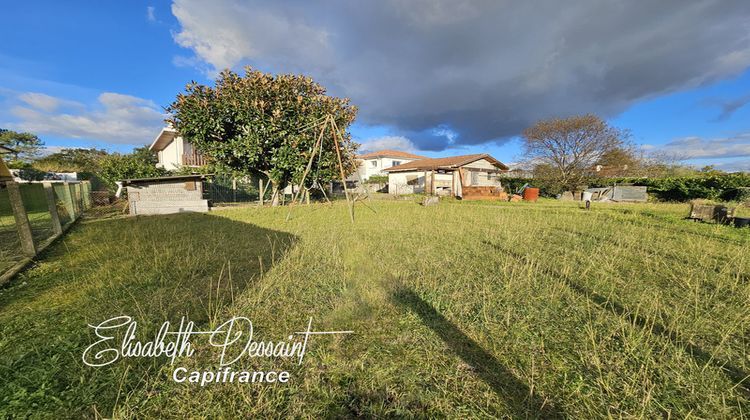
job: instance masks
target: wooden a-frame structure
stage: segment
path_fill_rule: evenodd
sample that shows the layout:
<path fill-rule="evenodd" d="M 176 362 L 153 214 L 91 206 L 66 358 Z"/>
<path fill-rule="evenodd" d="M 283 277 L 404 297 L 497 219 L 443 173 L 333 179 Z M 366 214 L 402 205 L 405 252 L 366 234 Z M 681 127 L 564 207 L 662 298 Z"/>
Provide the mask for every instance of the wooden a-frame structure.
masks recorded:
<path fill-rule="evenodd" d="M 305 182 L 313 166 L 316 157 L 321 157 L 323 144 L 326 138 L 325 134 L 327 130 L 331 132 L 331 137 L 336 152 L 341 182 L 344 190 L 351 222 L 354 223 L 354 204 L 361 198 L 359 193 L 356 197 L 352 197 L 347 187 L 345 171 L 343 165 L 341 154 L 341 146 L 343 139 L 334 118 L 330 115 L 326 115 L 320 123 L 320 130 L 315 143 L 312 148 L 309 160 L 302 177 L 299 183 L 299 187 L 295 193 L 292 200 L 289 205 L 289 209 L 286 220 L 290 219 L 293 206 L 301 199 L 300 192 L 305 189 L 307 194 L 309 194 L 309 190 L 305 188 Z M 320 189 L 323 193 L 326 200 L 329 204 L 331 203 L 322 186 Z M 365 191 L 365 195 L 368 199 L 369 196 Z M 313 180 L 316 184 L 318 180 Z"/>

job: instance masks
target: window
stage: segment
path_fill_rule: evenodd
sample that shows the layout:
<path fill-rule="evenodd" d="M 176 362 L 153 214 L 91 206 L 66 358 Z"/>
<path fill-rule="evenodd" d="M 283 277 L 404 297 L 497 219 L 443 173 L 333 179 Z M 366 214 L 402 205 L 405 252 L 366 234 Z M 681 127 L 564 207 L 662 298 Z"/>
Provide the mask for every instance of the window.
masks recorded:
<path fill-rule="evenodd" d="M 378 164 L 377 160 L 373 160 L 372 162 L 371 160 L 371 167 L 375 168 L 376 166 L 377 168 Z"/>
<path fill-rule="evenodd" d="M 479 185 L 479 172 L 475 171 L 471 171 L 471 185 Z"/>
<path fill-rule="evenodd" d="M 391 166 L 397 166 L 401 164 L 401 161 L 399 161 L 395 160 L 391 162 Z"/>

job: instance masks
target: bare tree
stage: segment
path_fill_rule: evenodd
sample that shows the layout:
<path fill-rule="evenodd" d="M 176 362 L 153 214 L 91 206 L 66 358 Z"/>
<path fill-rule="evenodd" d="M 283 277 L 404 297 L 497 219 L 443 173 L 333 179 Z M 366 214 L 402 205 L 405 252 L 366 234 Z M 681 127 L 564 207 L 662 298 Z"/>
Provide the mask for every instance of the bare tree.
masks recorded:
<path fill-rule="evenodd" d="M 593 167 L 609 152 L 627 147 L 628 132 L 612 127 L 596 115 L 584 115 L 561 119 L 557 118 L 538 122 L 523 132 L 524 149 L 527 159 L 543 170 L 536 172 L 553 184 L 565 189 L 572 190 L 583 183 Z"/>

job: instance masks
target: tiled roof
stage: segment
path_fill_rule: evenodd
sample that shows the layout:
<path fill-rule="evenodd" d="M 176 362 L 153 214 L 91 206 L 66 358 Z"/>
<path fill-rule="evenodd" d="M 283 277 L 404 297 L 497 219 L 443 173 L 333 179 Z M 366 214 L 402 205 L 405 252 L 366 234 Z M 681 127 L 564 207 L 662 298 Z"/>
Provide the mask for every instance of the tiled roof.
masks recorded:
<path fill-rule="evenodd" d="M 386 149 L 388 150 L 383 150 L 372 152 L 357 156 L 357 158 L 362 159 L 369 159 L 383 157 L 403 158 L 412 159 L 424 159 L 424 156 L 417 155 L 402 151 L 394 150 Z"/>
<path fill-rule="evenodd" d="M 454 156 L 441 158 L 427 158 L 409 162 L 396 166 L 384 169 L 382 171 L 390 172 L 394 172 L 416 170 L 453 169 L 476 161 L 481 159 L 485 159 L 499 168 L 505 170 L 509 168 L 488 154 L 473 154 L 471 155 Z"/>

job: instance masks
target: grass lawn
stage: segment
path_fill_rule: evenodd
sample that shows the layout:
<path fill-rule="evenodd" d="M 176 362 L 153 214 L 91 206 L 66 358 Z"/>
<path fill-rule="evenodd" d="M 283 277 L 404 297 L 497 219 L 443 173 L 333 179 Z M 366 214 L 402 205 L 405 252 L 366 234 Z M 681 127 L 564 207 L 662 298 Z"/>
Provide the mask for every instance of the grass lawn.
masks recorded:
<path fill-rule="evenodd" d="M 298 207 L 285 223 L 286 208 L 237 208 L 209 213 L 83 221 L 0 294 L 0 417 L 48 416 L 201 417 L 263 415 L 305 417 L 379 416 L 454 417 L 672 417 L 739 418 L 750 413 L 750 230 L 684 221 L 688 205 L 664 204 L 622 205 L 597 203 L 589 213 L 568 202 L 504 203 L 444 202 L 434 207 L 422 207 L 410 202 L 373 201 L 371 210 L 358 205 L 356 225 L 349 224 L 345 205 Z M 171 374 L 176 365 L 203 370 L 217 366 L 215 353 L 199 352 L 171 366 L 167 359 L 124 359 L 104 368 L 84 366 L 80 354 L 95 338 L 86 325 L 124 314 L 136 317 L 144 337 L 152 336 L 164 320 L 178 321 L 185 314 L 205 328 L 236 314 L 251 318 L 258 338 L 275 340 L 304 329 L 312 316 L 315 330 L 353 330 L 356 334 L 315 337 L 301 366 L 289 360 L 250 359 L 244 369 L 287 369 L 293 377 L 288 384 L 189 384 L 172 382 Z"/>

